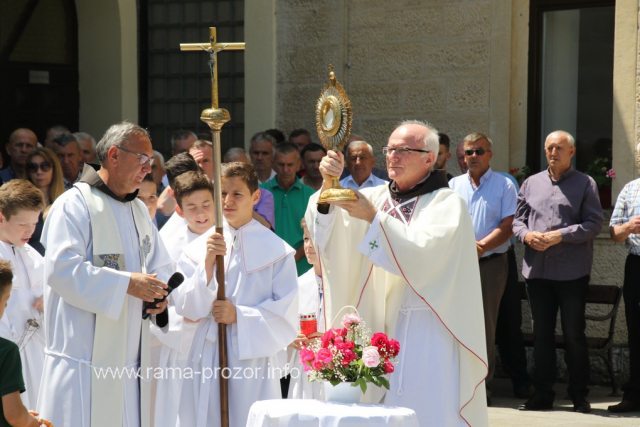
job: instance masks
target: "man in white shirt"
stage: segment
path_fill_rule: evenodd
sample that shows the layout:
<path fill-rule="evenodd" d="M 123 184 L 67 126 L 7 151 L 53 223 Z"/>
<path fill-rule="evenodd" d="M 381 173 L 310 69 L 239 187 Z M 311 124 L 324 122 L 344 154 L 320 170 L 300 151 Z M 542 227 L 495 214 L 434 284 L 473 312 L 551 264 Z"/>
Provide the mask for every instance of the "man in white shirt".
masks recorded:
<path fill-rule="evenodd" d="M 371 145 L 364 141 L 353 141 L 348 146 L 346 153 L 346 167 L 351 174 L 340 181 L 340 185 L 345 188 L 349 188 L 359 190 L 365 188 L 374 187 L 380 185 L 387 185 L 388 182 L 376 176 L 372 173 L 376 160 Z"/>

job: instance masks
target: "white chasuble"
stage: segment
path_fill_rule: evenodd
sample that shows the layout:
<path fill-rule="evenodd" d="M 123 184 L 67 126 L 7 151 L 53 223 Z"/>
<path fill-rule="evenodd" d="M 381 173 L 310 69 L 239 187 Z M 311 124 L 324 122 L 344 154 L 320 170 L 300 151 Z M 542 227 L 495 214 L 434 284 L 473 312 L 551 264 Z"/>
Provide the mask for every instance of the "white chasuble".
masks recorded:
<path fill-rule="evenodd" d="M 44 335 L 43 314 L 33 306 L 34 302 L 43 295 L 44 266 L 42 256 L 33 248 L 27 244 L 22 247 L 18 247 L 0 241 L 0 258 L 9 261 L 14 271 L 11 294 L 4 315 L 0 321 L 0 337 L 11 340 L 19 346 L 26 391 L 20 395 L 23 403 L 27 409 L 36 409 L 37 401 L 43 369 L 45 340 Z"/>
<path fill-rule="evenodd" d="M 391 390 L 386 393 L 385 404 L 408 407 L 416 411 L 421 426 L 484 426 L 488 424 L 484 380 L 487 374 L 486 350 L 479 271 L 473 228 L 465 202 L 452 190 L 443 188 L 418 196 L 416 200 L 390 199 L 388 186 L 379 186 L 361 191 L 379 210 L 372 224 L 350 217 L 346 211 L 332 206 L 326 216 L 317 212 L 317 195 L 310 199 L 306 217 L 321 261 L 323 277 L 325 319 L 331 320 L 342 307 L 352 304 L 357 307 L 367 326 L 373 332 L 383 331 L 400 342 L 401 348 L 395 372 L 390 376 Z"/>
<path fill-rule="evenodd" d="M 195 320 L 200 319 L 189 357 L 189 367 L 194 377 L 184 379 L 178 421 L 180 427 L 220 426 L 219 395 L 219 379 L 222 374 L 229 376 L 229 418 L 231 426 L 245 426 L 250 406 L 256 401 L 281 398 L 279 378 L 283 375 L 285 347 L 297 337 L 298 323 L 297 276 L 293 249 L 273 233 L 254 220 L 250 222 L 236 230 L 225 223 L 224 233 L 227 249 L 225 260 L 225 295 L 236 306 L 237 322 L 227 326 L 227 352 L 229 372 L 220 373 L 218 354 L 218 325 L 211 314 L 213 303 L 217 296 L 217 283 L 215 277 L 207 284 L 204 263 L 206 252 L 206 241 L 213 230 L 206 232 L 186 247 L 178 265 L 178 270 L 194 273 L 173 294 L 176 310 L 184 317 Z"/>
<path fill-rule="evenodd" d="M 45 328 L 46 341 L 44 374 L 39 399 L 39 412 L 56 426 L 90 426 L 94 427 L 120 425 L 130 427 L 149 426 L 150 409 L 148 376 L 152 374 L 147 368 L 149 341 L 149 322 L 142 320 L 142 300 L 126 294 L 131 272 L 158 273 L 158 279 L 166 282 L 173 271 L 173 265 L 143 204 L 135 198 L 117 200 L 84 183 L 79 183 L 56 200 L 52 207 L 43 232 L 43 240 L 47 251 L 45 257 Z"/>

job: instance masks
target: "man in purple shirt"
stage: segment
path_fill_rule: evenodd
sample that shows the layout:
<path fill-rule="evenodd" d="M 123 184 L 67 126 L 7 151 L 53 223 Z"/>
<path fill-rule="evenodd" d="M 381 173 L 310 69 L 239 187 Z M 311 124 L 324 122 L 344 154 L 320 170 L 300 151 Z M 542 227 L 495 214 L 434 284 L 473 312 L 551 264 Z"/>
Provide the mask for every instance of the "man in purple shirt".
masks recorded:
<path fill-rule="evenodd" d="M 592 178 L 574 169 L 570 164 L 576 150 L 574 139 L 568 132 L 556 131 L 548 136 L 545 142 L 545 153 L 549 165 L 548 169 L 532 176 L 524 182 L 519 195 L 513 226 L 514 235 L 526 245 L 522 272 L 525 277 L 534 324 L 534 396 L 521 406 L 520 410 L 547 410 L 552 408 L 555 394 L 552 388 L 555 381 L 556 366 L 555 331 L 557 310 L 561 309 L 561 322 L 566 351 L 565 359 L 569 373 L 568 392 L 574 403 L 574 411 L 587 413 L 592 410 L 586 398 L 588 393 L 589 359 L 585 331 L 586 324 L 584 315 L 589 281 L 593 258 L 593 240 L 602 229 L 603 219 L 596 184 Z"/>

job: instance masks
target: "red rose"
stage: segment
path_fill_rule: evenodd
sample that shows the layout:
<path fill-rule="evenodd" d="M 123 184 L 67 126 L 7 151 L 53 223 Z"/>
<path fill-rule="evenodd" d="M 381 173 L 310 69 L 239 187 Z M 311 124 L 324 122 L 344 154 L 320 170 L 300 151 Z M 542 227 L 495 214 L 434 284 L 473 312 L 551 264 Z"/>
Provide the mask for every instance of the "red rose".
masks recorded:
<path fill-rule="evenodd" d="M 345 328 L 342 328 L 339 332 L 339 333 L 342 337 L 346 337 L 346 336 L 348 332 L 349 331 Z"/>
<path fill-rule="evenodd" d="M 371 341 L 371 345 L 377 347 L 380 351 L 382 353 L 386 353 L 386 352 L 388 348 L 389 340 L 387 335 L 383 333 L 375 333 L 372 338 Z"/>
<path fill-rule="evenodd" d="M 388 344 L 388 352 L 390 357 L 396 357 L 399 353 L 400 349 L 400 345 L 398 341 L 394 339 L 391 339 Z"/>
<path fill-rule="evenodd" d="M 345 350 L 343 353 L 343 358 L 342 362 L 343 366 L 345 366 L 349 365 L 349 363 L 357 358 L 356 354 L 351 350 Z"/>
<path fill-rule="evenodd" d="M 355 348 L 355 343 L 352 341 L 346 340 L 343 345 L 343 348 L 346 350 L 351 350 Z"/>
<path fill-rule="evenodd" d="M 394 372 L 394 368 L 395 370 L 394 364 L 389 361 L 385 361 L 383 365 L 385 374 L 389 374 Z"/>

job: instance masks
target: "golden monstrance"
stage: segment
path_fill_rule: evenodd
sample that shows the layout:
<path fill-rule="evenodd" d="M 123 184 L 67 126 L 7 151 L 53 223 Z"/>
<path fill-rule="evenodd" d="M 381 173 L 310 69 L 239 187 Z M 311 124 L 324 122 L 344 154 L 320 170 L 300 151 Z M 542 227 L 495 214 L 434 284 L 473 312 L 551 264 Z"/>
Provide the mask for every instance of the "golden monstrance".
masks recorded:
<path fill-rule="evenodd" d="M 336 80 L 333 66 L 329 65 L 329 83 L 323 87 L 316 104 L 316 125 L 319 138 L 326 149 L 336 151 L 342 150 L 347 144 L 351 131 L 353 115 L 349 99 L 342 85 Z M 324 191 L 319 197 L 318 204 L 326 204 L 330 201 L 358 200 L 356 193 L 350 189 L 342 188 L 339 183 L 339 177 L 332 177 L 332 188 Z"/>

